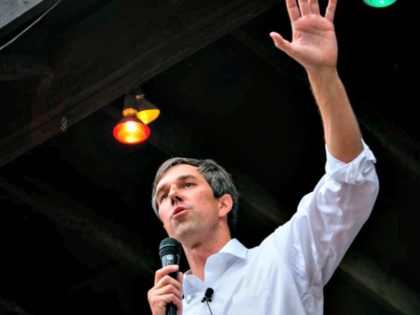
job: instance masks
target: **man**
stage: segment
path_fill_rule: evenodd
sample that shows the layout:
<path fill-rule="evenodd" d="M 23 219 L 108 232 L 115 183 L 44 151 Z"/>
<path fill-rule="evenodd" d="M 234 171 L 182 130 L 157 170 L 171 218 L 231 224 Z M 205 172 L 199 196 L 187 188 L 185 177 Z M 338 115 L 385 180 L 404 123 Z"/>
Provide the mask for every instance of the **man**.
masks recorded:
<path fill-rule="evenodd" d="M 238 193 L 228 173 L 214 161 L 179 158 L 170 159 L 159 168 L 154 182 L 152 201 L 154 210 L 163 223 L 166 232 L 181 243 L 190 268 L 185 274 L 179 273 L 178 281 L 167 274 L 178 270 L 178 265 L 167 266 L 156 271 L 154 285 L 147 294 L 153 315 L 164 315 L 167 303 L 175 303 L 179 314 L 229 314 L 270 315 L 279 314 L 294 315 L 323 313 L 323 289 L 372 210 L 378 193 L 378 180 L 374 164 L 376 158 L 364 142 L 345 90 L 337 72 L 337 44 L 333 22 L 337 0 L 329 0 L 325 15 L 321 16 L 318 1 L 311 0 L 286 0 L 294 38 L 290 43 L 277 33 L 271 33 L 275 46 L 293 58 L 305 68 L 322 118 L 327 155 L 326 172 L 313 191 L 302 199 L 295 214 L 287 223 L 279 227 L 255 248 L 247 249 L 237 240 L 231 238 L 230 227 L 236 216 Z M 201 303 L 207 288 L 211 288 L 215 291 L 211 303 Z"/>

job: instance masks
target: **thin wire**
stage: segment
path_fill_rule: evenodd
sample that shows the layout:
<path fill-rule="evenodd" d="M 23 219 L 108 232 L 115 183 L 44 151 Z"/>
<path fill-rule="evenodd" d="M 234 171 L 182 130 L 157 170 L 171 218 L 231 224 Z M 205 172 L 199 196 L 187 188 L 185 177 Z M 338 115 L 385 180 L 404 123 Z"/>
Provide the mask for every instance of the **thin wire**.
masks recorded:
<path fill-rule="evenodd" d="M 210 307 L 209 302 L 210 301 L 206 300 L 206 303 L 209 309 L 211 315 L 213 315 L 212 311 Z"/>
<path fill-rule="evenodd" d="M 56 0 L 58 1 L 54 4 L 48 9 L 45 12 L 26 28 L 8 42 L 2 46 L 0 47 L 0 51 L 7 47 L 14 42 L 19 38 L 37 23 L 47 14 L 59 4 L 62 0 Z"/>

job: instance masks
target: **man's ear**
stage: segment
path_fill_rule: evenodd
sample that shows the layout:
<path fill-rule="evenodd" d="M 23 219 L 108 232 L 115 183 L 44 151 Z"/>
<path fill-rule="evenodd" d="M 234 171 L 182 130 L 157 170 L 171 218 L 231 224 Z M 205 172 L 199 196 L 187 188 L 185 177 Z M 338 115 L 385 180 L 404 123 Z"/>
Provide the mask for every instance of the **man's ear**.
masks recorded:
<path fill-rule="evenodd" d="M 218 198 L 219 202 L 219 216 L 222 217 L 227 215 L 231 210 L 233 206 L 233 200 L 231 195 L 229 194 L 225 194 Z"/>

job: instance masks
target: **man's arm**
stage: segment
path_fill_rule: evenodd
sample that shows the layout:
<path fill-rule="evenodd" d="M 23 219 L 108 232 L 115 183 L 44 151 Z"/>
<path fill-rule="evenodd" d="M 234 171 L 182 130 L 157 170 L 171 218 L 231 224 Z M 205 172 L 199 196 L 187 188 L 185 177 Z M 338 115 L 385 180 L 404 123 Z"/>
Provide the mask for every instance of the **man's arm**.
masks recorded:
<path fill-rule="evenodd" d="M 337 0 L 329 0 L 325 15 L 321 16 L 319 5 L 317 0 L 293 0 L 286 0 L 287 8 L 291 22 L 293 37 L 291 42 L 287 41 L 279 34 L 274 32 L 270 33 L 276 47 L 283 51 L 303 66 L 307 72 L 311 87 L 322 118 L 325 140 L 329 151 L 336 159 L 346 162 L 353 160 L 363 149 L 361 133 L 346 92 L 337 72 L 337 57 L 338 53 L 336 36 L 333 22 Z"/>
<path fill-rule="evenodd" d="M 312 90 L 322 117 L 325 140 L 329 151 L 335 158 L 343 162 L 350 162 L 362 151 L 363 147 L 361 140 L 361 133 L 356 119 L 347 96 L 345 89 L 336 71 L 327 71 L 320 71 L 309 74 Z"/>
<path fill-rule="evenodd" d="M 327 283 L 357 234 L 369 216 L 376 200 L 379 186 L 374 164 L 376 160 L 368 146 L 363 144 L 361 133 L 346 92 L 337 70 L 337 57 L 338 53 L 336 35 L 333 23 L 337 0 L 329 0 L 324 17 L 320 13 L 318 0 L 285 0 L 291 23 L 293 37 L 292 41 L 287 41 L 279 34 L 274 32 L 270 33 L 276 47 L 290 56 L 305 68 L 322 120 L 327 148 L 326 174 L 322 177 L 312 192 L 304 196 L 298 206 L 298 210 L 288 223 L 278 228 L 275 238 L 277 247 L 281 253 L 280 257 L 286 257 L 286 262 L 302 281 L 300 285 L 303 291 L 321 289 Z"/>

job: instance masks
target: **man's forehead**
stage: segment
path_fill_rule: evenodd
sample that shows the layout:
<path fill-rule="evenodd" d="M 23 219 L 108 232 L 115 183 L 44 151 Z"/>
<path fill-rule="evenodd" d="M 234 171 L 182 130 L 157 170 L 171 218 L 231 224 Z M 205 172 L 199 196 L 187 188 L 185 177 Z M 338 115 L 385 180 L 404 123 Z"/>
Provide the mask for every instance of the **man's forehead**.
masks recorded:
<path fill-rule="evenodd" d="M 197 167 L 192 165 L 186 164 L 180 164 L 172 167 L 163 173 L 159 181 L 158 180 L 157 188 L 158 188 L 168 182 L 182 178 L 189 178 L 193 177 L 196 178 L 202 176 L 200 172 L 198 171 Z"/>

